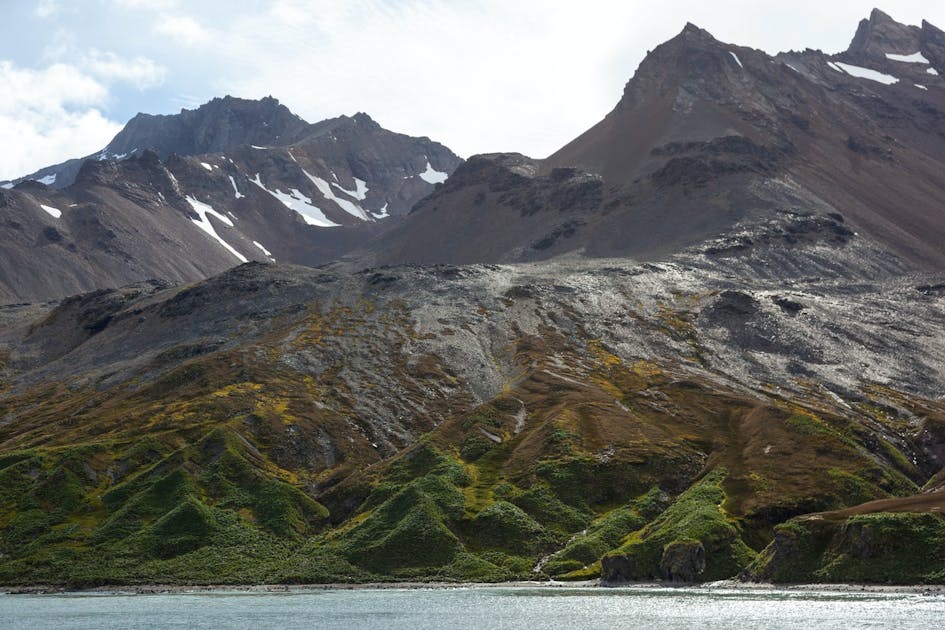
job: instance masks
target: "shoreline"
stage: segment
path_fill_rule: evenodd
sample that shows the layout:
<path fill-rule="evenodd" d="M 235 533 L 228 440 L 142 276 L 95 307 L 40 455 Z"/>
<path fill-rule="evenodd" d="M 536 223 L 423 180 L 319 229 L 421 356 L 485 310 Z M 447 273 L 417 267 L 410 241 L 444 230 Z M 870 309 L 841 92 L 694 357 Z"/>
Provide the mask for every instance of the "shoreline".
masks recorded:
<path fill-rule="evenodd" d="M 365 590 L 429 590 L 502 588 L 549 589 L 600 589 L 612 591 L 627 590 L 703 590 L 708 591 L 731 590 L 751 592 L 780 591 L 879 594 L 911 594 L 945 596 L 945 584 L 925 585 L 853 584 L 783 584 L 744 582 L 731 580 L 693 584 L 677 584 L 661 582 L 644 582 L 615 585 L 602 585 L 598 579 L 578 582 L 536 581 L 519 581 L 488 583 L 464 582 L 388 582 L 366 583 L 288 584 L 228 585 L 172 585 L 154 584 L 132 585 L 112 585 L 83 588 L 75 588 L 47 585 L 15 586 L 0 586 L 0 595 L 172 595 L 222 593 L 243 594 L 297 594 L 324 591 Z"/>

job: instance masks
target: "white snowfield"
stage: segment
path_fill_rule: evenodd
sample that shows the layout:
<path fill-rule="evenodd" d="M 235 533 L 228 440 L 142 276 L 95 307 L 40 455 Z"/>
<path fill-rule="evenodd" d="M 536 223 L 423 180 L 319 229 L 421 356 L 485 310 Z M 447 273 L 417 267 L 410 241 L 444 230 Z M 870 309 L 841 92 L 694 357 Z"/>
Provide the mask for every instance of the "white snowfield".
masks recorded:
<path fill-rule="evenodd" d="M 916 88 L 918 88 L 926 91 L 929 89 L 926 86 L 918 84 L 914 84 Z"/>
<path fill-rule="evenodd" d="M 427 162 L 425 172 L 420 173 L 418 176 L 425 181 L 431 184 L 444 183 L 448 177 L 448 173 L 434 170 L 428 159 Z"/>
<path fill-rule="evenodd" d="M 230 174 L 229 179 L 232 185 L 234 192 L 235 198 L 238 199 L 245 197 L 238 189 L 236 182 L 232 175 Z"/>
<path fill-rule="evenodd" d="M 930 68 L 932 67 L 928 68 L 926 72 L 929 74 L 937 76 L 939 75 L 938 71 L 934 68 Z"/>
<path fill-rule="evenodd" d="M 835 69 L 855 77 L 869 80 L 881 83 L 887 85 L 898 83 L 899 78 L 870 69 L 840 62 L 827 62 Z"/>
<path fill-rule="evenodd" d="M 47 175 L 43 177 L 38 180 L 39 182 L 48 186 L 53 184 L 56 180 L 58 174 L 52 173 L 54 174 Z"/>
<path fill-rule="evenodd" d="M 886 53 L 886 58 L 895 61 L 910 63 L 919 63 L 928 65 L 930 64 L 929 60 L 924 57 L 921 52 L 918 52 L 908 55 L 895 54 L 891 53 Z"/>
<path fill-rule="evenodd" d="M 274 261 L 275 261 L 275 259 L 269 251 L 261 244 L 257 241 L 254 240 L 253 243 L 256 247 L 262 251 L 265 255 Z"/>
<path fill-rule="evenodd" d="M 110 153 L 106 148 L 98 153 L 95 159 L 99 161 L 112 160 L 122 160 L 130 154 L 134 153 L 138 148 L 134 148 L 129 152 L 118 154 L 114 153 Z"/>
<path fill-rule="evenodd" d="M 281 202 L 285 206 L 301 215 L 307 224 L 322 227 L 336 227 L 340 225 L 333 222 L 326 217 L 322 210 L 315 206 L 310 198 L 307 197 L 296 189 L 292 189 L 288 194 L 278 190 L 274 191 L 267 189 L 261 180 L 259 172 L 254 179 L 249 180 Z"/>
<path fill-rule="evenodd" d="M 357 188 L 353 191 L 350 191 L 343 187 L 338 183 L 333 183 L 331 184 L 347 195 L 360 201 L 364 201 L 366 198 L 366 194 L 369 189 L 365 181 L 359 179 L 359 178 L 353 177 Z M 333 178 L 337 181 L 337 176 L 332 172 Z"/>
<path fill-rule="evenodd" d="M 40 204 L 40 207 L 46 212 L 54 218 L 58 219 L 62 216 L 62 212 L 57 208 L 48 205 Z"/>
<path fill-rule="evenodd" d="M 388 211 L 388 207 L 389 203 L 386 201 L 382 208 L 377 212 L 372 213 L 375 218 L 380 219 L 389 217 Z"/>
<path fill-rule="evenodd" d="M 729 53 L 733 58 L 741 69 L 744 67 L 742 63 L 736 53 L 732 51 L 729 51 Z"/>
<path fill-rule="evenodd" d="M 1 184 L 0 183 L 0 188 L 5 189 L 12 189 L 15 185 L 11 182 L 6 182 Z"/>
<path fill-rule="evenodd" d="M 355 217 L 364 220 L 371 220 L 368 215 L 361 206 L 343 198 L 337 196 L 332 190 L 332 185 L 325 180 L 311 174 L 303 168 L 303 172 L 316 187 L 325 199 L 335 202 L 342 210 Z M 334 184 L 347 194 L 355 195 Z M 364 190 L 367 190 L 366 185 Z"/>
<path fill-rule="evenodd" d="M 208 171 L 212 172 L 213 168 L 211 164 L 204 162 L 199 163 Z"/>
<path fill-rule="evenodd" d="M 248 259 L 240 253 L 228 243 L 217 233 L 209 219 L 210 214 L 229 227 L 233 227 L 234 225 L 230 218 L 216 211 L 208 204 L 201 202 L 195 198 L 189 195 L 185 198 L 198 215 L 200 220 L 191 219 L 194 224 L 218 242 L 235 256 L 240 262 L 248 262 Z"/>

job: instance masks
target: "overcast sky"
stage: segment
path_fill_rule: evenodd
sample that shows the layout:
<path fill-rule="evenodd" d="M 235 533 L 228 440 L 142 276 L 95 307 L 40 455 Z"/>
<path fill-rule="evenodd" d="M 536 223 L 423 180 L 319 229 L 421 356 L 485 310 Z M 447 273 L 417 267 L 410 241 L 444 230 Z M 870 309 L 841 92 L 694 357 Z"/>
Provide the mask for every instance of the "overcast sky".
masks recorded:
<path fill-rule="evenodd" d="M 251 98 L 273 95 L 309 122 L 364 110 L 387 129 L 437 139 L 464 157 L 480 152 L 512 150 L 543 158 L 599 120 L 617 103 L 624 85 L 648 50 L 677 34 L 688 20 L 710 31 L 721 40 L 773 52 L 810 47 L 834 53 L 847 48 L 859 20 L 867 16 L 877 0 L 728 0 L 611 0 L 285 0 L 269 2 L 237 0 L 0 0 L 0 179 L 24 175 L 40 167 L 98 151 L 136 112 L 173 113 L 225 94 Z M 898 0 L 882 8 L 899 21 L 917 24 L 924 18 L 945 28 L 945 2 Z"/>

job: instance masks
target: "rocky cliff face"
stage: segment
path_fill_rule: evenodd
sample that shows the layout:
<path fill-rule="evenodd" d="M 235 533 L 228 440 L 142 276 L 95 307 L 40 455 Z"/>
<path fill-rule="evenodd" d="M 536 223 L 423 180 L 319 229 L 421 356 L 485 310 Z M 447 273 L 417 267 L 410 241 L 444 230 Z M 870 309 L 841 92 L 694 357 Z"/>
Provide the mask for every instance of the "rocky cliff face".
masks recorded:
<path fill-rule="evenodd" d="M 131 119 L 105 149 L 106 155 L 129 155 L 148 149 L 154 150 L 164 159 L 173 154 L 184 155 L 198 155 L 223 152 L 230 148 L 250 145 L 265 146 L 292 144 L 313 132 L 313 125 L 305 122 L 271 96 L 256 101 L 227 97 L 214 99 L 194 110 L 183 110 L 177 115 L 152 115 L 141 113 Z M 334 121 L 326 121 L 314 127 L 331 127 Z"/>

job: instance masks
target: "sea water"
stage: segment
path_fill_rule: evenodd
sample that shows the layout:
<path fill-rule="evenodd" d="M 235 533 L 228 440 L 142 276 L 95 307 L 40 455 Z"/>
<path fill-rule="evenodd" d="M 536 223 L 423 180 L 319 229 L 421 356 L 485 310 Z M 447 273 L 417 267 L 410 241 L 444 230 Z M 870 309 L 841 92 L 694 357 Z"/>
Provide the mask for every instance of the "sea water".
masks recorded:
<path fill-rule="evenodd" d="M 48 595 L 0 595 L 0 628 L 67 630 L 119 628 L 129 630 L 166 628 L 285 629 L 380 629 L 384 630 L 546 628 L 568 629 L 633 628 L 667 630 L 678 628 L 838 628 L 886 628 L 927 630 L 945 625 L 945 596 L 940 594 L 724 589 L 688 588 L 633 588 L 466 587 L 458 588 L 402 589 L 302 590 L 283 593 L 261 592 L 208 592 L 152 595 L 83 593 Z"/>

